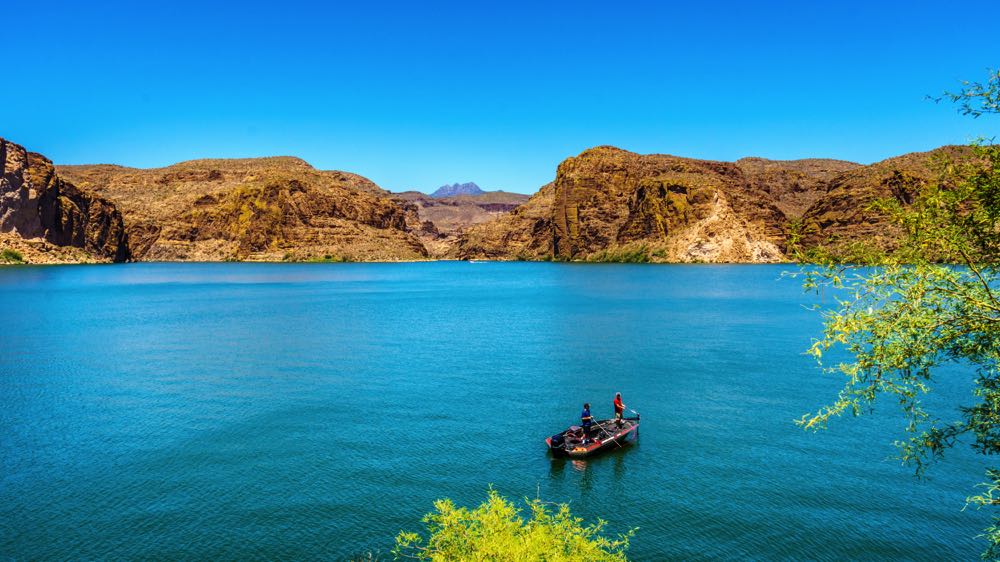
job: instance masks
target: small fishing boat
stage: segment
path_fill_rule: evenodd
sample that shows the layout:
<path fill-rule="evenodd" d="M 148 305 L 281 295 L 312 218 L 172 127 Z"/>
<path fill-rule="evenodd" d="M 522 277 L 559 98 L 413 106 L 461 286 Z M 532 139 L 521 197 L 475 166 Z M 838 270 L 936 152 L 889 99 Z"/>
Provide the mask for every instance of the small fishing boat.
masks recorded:
<path fill-rule="evenodd" d="M 577 458 L 590 456 L 603 451 L 620 448 L 633 441 L 637 438 L 640 418 L 637 414 L 635 417 L 624 418 L 620 423 L 616 420 L 610 419 L 596 421 L 590 431 L 589 435 L 584 435 L 583 427 L 573 426 L 564 431 L 547 438 L 546 442 L 553 454 Z"/>

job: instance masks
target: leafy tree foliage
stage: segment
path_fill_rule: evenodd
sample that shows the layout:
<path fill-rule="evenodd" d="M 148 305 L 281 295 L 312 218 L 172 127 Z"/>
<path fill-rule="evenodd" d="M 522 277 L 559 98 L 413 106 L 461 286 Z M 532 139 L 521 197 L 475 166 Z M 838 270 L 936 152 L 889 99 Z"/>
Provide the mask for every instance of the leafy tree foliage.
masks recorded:
<path fill-rule="evenodd" d="M 426 539 L 417 533 L 401 532 L 397 537 L 393 555 L 397 558 L 431 561 L 475 560 L 504 561 L 544 560 L 553 562 L 570 561 L 618 562 L 627 560 L 625 553 L 634 530 L 613 540 L 601 535 L 605 523 L 600 520 L 595 524 L 585 526 L 582 520 L 571 515 L 568 505 L 562 504 L 553 508 L 538 499 L 527 502 L 531 515 L 527 520 L 521 517 L 521 511 L 512 503 L 491 489 L 485 502 L 475 509 L 457 508 L 451 500 L 445 499 L 435 502 L 435 510 L 423 518 L 429 535 Z"/>
<path fill-rule="evenodd" d="M 936 101 L 948 100 L 959 104 L 961 113 L 965 115 L 970 115 L 976 118 L 985 114 L 1000 113 L 1000 70 L 990 71 L 988 79 L 986 83 L 963 81 L 963 87 L 958 93 L 946 92 L 942 97 L 936 98 Z"/>
<path fill-rule="evenodd" d="M 832 287 L 838 296 L 835 308 L 824 313 L 824 331 L 809 351 L 822 363 L 832 350 L 846 351 L 847 359 L 825 368 L 846 378 L 844 387 L 832 403 L 798 421 L 806 429 L 824 428 L 832 417 L 848 412 L 856 416 L 871 409 L 881 395 L 897 402 L 906 421 L 907 435 L 897 443 L 902 459 L 922 474 L 929 462 L 941 458 L 945 450 L 963 441 L 985 456 L 1000 453 L 1000 227 L 1000 146 L 978 142 L 975 147 L 976 159 L 962 163 L 942 163 L 940 182 L 916 190 L 905 204 L 896 199 L 876 203 L 905 233 L 901 247 L 890 253 L 866 252 L 861 263 L 847 264 L 831 259 L 805 269 L 806 288 Z M 946 363 L 975 371 L 974 395 L 961 407 L 958 421 L 942 421 L 926 410 L 920 398 L 931 390 Z M 967 83 L 962 92 L 945 96 L 959 103 L 963 113 L 975 116 L 1000 112 L 1000 74 L 992 73 L 988 83 Z M 983 492 L 967 499 L 968 506 L 1000 506 L 1000 470 L 989 470 Z M 984 533 L 990 544 L 982 558 L 1000 560 L 1000 516 Z"/>

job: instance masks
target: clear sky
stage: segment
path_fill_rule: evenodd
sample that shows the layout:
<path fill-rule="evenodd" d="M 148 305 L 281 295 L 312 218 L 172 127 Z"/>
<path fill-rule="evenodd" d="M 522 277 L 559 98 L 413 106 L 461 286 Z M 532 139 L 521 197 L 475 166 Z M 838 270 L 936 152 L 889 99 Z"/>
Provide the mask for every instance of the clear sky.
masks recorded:
<path fill-rule="evenodd" d="M 984 79 L 988 68 L 1000 66 L 1000 2 L 919 2 L 604 2 L 537 0 L 526 2 L 379 2 L 309 3 L 287 0 L 217 6 L 212 2 L 37 2 L 0 0 L 4 49 L 0 93 L 0 135 L 62 163 L 113 163 L 150 168 L 192 158 L 297 155 L 320 168 L 357 172 L 394 191 L 412 188 L 428 191 L 446 183 L 473 181 L 488 189 L 532 192 L 553 178 L 558 162 L 591 146 L 609 144 L 632 150 L 725 160 L 751 155 L 773 158 L 830 157 L 867 163 L 895 155 L 1000 133 L 999 119 L 960 117 L 951 105 L 930 103 L 924 96 L 959 87 L 960 79 Z"/>

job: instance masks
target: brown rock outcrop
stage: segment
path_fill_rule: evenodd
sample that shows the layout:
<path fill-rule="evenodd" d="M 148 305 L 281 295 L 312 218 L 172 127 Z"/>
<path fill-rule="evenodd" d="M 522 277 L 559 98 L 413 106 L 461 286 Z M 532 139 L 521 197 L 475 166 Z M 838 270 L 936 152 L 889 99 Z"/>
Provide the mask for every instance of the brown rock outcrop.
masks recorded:
<path fill-rule="evenodd" d="M 407 212 L 367 178 L 345 172 L 316 170 L 302 159 L 287 157 L 243 159 L 195 160 L 157 169 L 139 169 L 105 165 L 59 167 L 60 173 L 118 203 L 124 214 L 136 260 L 319 260 L 389 261 L 427 258 L 427 251 L 409 227 Z"/>
<path fill-rule="evenodd" d="M 38 239 L 46 243 L 33 245 L 44 249 L 50 246 L 79 248 L 92 258 L 87 261 L 127 261 L 130 257 L 127 235 L 121 214 L 113 203 L 67 181 L 57 174 L 52 162 L 40 154 L 29 152 L 19 145 L 0 138 L 0 160 L 3 164 L 3 173 L 0 179 L 0 231 L 23 240 Z"/>
<path fill-rule="evenodd" d="M 455 252 L 462 259 L 539 260 L 552 259 L 553 251 L 552 233 L 555 186 L 551 183 L 544 186 L 527 201 L 512 211 L 493 220 L 474 225 L 466 229 L 459 235 Z"/>
<path fill-rule="evenodd" d="M 969 146 L 946 146 L 927 152 L 906 154 L 842 173 L 830 181 L 826 192 L 811 205 L 802 217 L 802 243 L 805 248 L 823 247 L 835 254 L 843 254 L 852 243 L 860 242 L 885 250 L 895 248 L 900 233 L 885 215 L 872 208 L 873 203 L 881 199 L 893 198 L 905 204 L 911 203 L 916 192 L 931 183 L 941 179 L 946 162 L 965 162 L 974 157 L 974 151 Z"/>
<path fill-rule="evenodd" d="M 768 194 L 751 184 L 735 164 L 657 155 L 640 155 L 612 147 L 596 147 L 560 163 L 555 180 L 520 208 L 493 223 L 487 223 L 470 228 L 459 241 L 459 255 L 463 257 L 593 260 L 617 261 L 621 255 L 652 261 L 765 262 L 782 260 L 787 220 Z"/>
<path fill-rule="evenodd" d="M 809 159 L 782 161 L 753 157 L 739 159 L 734 163 L 741 169 L 749 182 L 761 191 L 769 194 L 778 208 L 789 218 L 800 218 L 808 208 L 825 194 L 831 181 L 843 173 L 863 167 L 863 165 L 846 161 L 827 159 Z"/>
<path fill-rule="evenodd" d="M 555 180 L 510 214 L 469 228 L 459 236 L 457 255 L 464 258 L 691 262 L 771 262 L 791 259 L 789 247 L 794 235 L 801 235 L 799 250 L 822 247 L 835 255 L 850 256 L 850 246 L 857 242 L 891 250 L 900 236 L 884 216 L 870 208 L 875 200 L 892 197 L 909 204 L 917 190 L 939 178 L 940 160 L 962 162 L 974 154 L 969 147 L 943 147 L 931 152 L 909 154 L 867 166 L 837 160 L 815 159 L 785 161 L 745 158 L 731 164 L 661 155 L 641 155 L 610 147 L 596 147 L 560 163 Z"/>
<path fill-rule="evenodd" d="M 559 164 L 555 179 L 530 197 L 499 192 L 436 199 L 413 193 L 389 194 L 364 177 L 345 172 L 317 170 L 297 157 L 189 161 L 155 170 L 106 165 L 54 167 L 46 158 L 0 138 L 0 160 L 5 164 L 0 183 L 0 246 L 21 253 L 34 262 L 157 260 L 325 260 L 388 261 L 446 257 L 495 259 L 690 262 L 771 262 L 788 260 L 793 239 L 800 249 L 820 249 L 839 256 L 850 256 L 856 241 L 891 251 L 900 234 L 871 203 L 891 197 L 907 205 L 921 188 L 940 179 L 944 160 L 960 163 L 974 157 L 970 147 L 945 147 L 929 152 L 904 155 L 867 166 L 834 160 L 775 161 L 750 157 L 731 163 L 658 155 L 642 155 L 607 146 L 590 149 Z"/>
<path fill-rule="evenodd" d="M 462 195 L 443 197 L 435 197 L 414 191 L 392 194 L 394 198 L 406 209 L 415 213 L 418 220 L 413 229 L 417 232 L 432 257 L 454 257 L 457 238 L 464 230 L 473 225 L 492 220 L 512 211 L 529 199 L 528 195 L 499 191 L 481 192 L 477 195 Z"/>

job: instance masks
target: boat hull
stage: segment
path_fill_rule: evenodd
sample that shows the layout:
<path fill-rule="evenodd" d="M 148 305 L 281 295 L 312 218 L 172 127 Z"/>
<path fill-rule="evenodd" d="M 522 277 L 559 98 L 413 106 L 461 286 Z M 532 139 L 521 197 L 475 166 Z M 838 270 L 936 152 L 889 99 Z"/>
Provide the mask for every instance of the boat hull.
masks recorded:
<path fill-rule="evenodd" d="M 546 443 L 553 455 L 575 458 L 590 457 L 611 450 L 620 448 L 636 440 L 638 436 L 639 418 L 626 418 L 620 427 L 615 420 L 602 420 L 596 423 L 589 439 L 577 439 L 578 428 L 572 428 L 545 439 Z"/>

